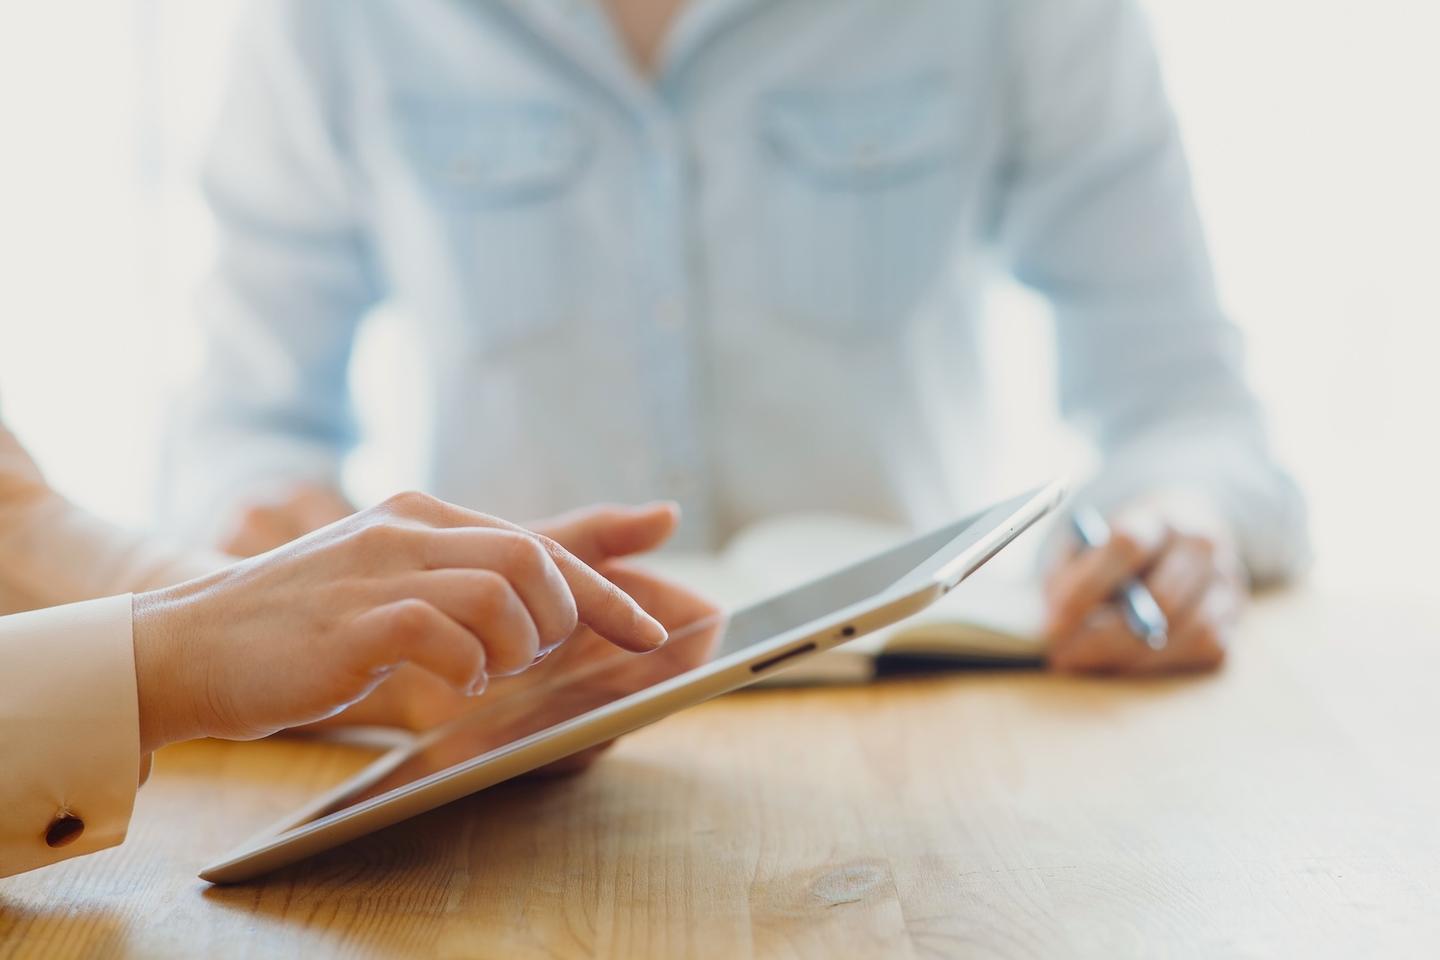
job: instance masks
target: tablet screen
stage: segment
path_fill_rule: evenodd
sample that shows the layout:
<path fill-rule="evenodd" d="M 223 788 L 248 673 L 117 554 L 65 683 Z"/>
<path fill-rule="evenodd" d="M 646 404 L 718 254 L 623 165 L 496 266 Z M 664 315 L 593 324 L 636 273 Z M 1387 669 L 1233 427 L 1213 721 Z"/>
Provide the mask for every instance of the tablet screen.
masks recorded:
<path fill-rule="evenodd" d="M 465 709 L 464 715 L 422 736 L 413 747 L 372 771 L 355 789 L 315 815 L 318 819 L 505 747 L 652 686 L 774 638 L 880 594 L 941 550 L 974 522 L 974 517 L 915 539 L 828 576 L 727 615 L 695 595 L 664 587 L 651 575 L 628 569 L 610 575 L 670 629 L 670 641 L 656 652 L 640 655 L 623 651 L 583 629 L 543 661 L 518 676 L 495 679 L 480 699 L 456 705 Z"/>

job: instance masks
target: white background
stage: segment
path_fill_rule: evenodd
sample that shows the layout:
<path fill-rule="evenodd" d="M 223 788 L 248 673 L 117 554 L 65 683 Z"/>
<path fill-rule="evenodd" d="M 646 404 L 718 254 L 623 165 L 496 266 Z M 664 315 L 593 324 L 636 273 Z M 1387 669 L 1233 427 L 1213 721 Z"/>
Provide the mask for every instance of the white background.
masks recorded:
<path fill-rule="evenodd" d="M 1249 336 L 1252 375 L 1269 408 L 1275 441 L 1312 501 L 1321 582 L 1350 578 L 1430 591 L 1432 542 L 1440 528 L 1434 485 L 1440 392 L 1440 292 L 1435 261 L 1440 251 L 1440 60 L 1431 49 L 1440 17 L 1424 0 L 1150 0 L 1154 21 L 1188 144 L 1227 302 Z M 216 97 L 236 0 L 49 0 L 12 10 L 0 39 L 0 375 L 6 417 L 64 492 L 107 516 L 134 525 L 152 521 L 164 410 L 174 386 L 194 366 L 197 350 L 188 298 L 208 256 L 209 230 L 193 189 L 194 165 Z M 1053 459 L 1052 395 L 1035 393 L 1031 356 L 1047 340 L 1043 310 L 1017 291 L 998 290 L 992 341 L 1006 422 L 1046 441 L 1010 453 L 1005 473 L 1026 478 Z M 366 418 L 378 440 L 356 473 L 363 494 L 409 482 L 403 439 L 413 407 L 392 358 L 404 343 L 382 324 L 368 334 L 358 362 Z"/>

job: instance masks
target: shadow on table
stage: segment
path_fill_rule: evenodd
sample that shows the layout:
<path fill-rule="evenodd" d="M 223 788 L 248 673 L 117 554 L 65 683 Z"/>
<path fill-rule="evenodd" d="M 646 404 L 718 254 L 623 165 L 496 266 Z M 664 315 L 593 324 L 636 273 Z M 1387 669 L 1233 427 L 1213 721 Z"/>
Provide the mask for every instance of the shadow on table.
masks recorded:
<path fill-rule="evenodd" d="M 703 791 L 712 796 L 725 794 L 726 784 L 700 780 L 693 771 L 612 755 L 587 772 L 572 776 L 525 778 L 503 783 L 246 883 L 203 888 L 201 895 L 207 904 L 247 914 L 259 920 L 306 928 L 305 937 L 313 944 L 319 929 L 330 945 L 363 938 L 367 951 L 410 956 L 422 951 L 440 935 L 443 919 L 456 917 L 458 898 L 472 882 L 472 871 L 483 870 L 487 886 L 522 888 L 533 881 L 541 843 L 564 843 L 560 830 L 586 834 L 634 827 L 633 819 L 649 815 L 635 800 L 676 791 Z M 555 841 L 545 836 L 546 824 L 556 824 Z"/>

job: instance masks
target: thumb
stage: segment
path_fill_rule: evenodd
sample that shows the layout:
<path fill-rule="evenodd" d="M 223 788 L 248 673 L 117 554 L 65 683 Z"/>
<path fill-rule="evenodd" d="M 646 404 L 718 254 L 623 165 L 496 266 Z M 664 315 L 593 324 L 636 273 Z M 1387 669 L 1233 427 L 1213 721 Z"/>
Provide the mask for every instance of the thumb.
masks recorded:
<path fill-rule="evenodd" d="M 558 542 L 580 560 L 592 566 L 611 558 L 631 555 L 656 549 L 669 539 L 679 523 L 679 506 L 673 502 L 661 501 L 638 506 L 607 505 L 582 509 L 532 526 L 533 530 Z"/>

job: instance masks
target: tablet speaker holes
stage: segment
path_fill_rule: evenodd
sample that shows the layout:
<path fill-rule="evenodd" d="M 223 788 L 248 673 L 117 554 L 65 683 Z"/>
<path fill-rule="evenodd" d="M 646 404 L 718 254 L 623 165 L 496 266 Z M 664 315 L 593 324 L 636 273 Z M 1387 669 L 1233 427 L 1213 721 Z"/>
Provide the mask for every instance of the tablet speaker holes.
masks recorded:
<path fill-rule="evenodd" d="M 760 673 L 793 658 L 812 652 L 816 649 L 816 643 L 809 642 L 800 646 L 755 664 L 751 666 L 752 673 Z"/>

